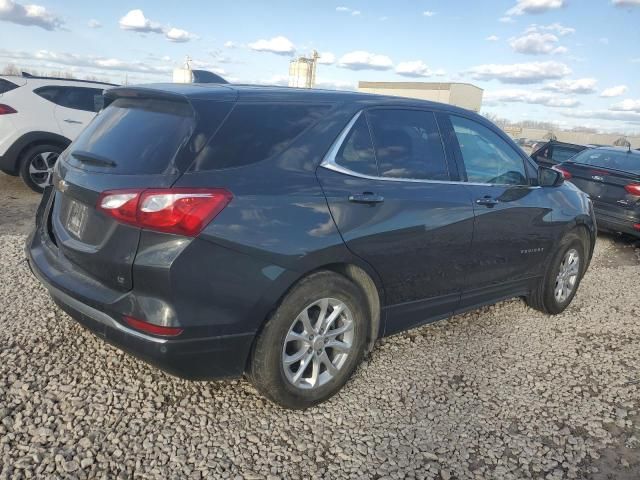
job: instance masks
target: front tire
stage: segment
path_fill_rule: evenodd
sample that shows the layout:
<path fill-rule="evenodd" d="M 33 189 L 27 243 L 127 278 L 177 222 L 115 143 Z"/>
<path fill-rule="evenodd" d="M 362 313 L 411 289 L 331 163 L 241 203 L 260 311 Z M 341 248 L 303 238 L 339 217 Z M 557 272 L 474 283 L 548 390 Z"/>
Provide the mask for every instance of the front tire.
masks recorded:
<path fill-rule="evenodd" d="M 570 232 L 562 241 L 558 250 L 547 267 L 545 275 L 527 299 L 528 305 L 542 312 L 554 315 L 563 312 L 569 305 L 574 298 L 587 265 L 587 247 L 577 233 Z"/>
<path fill-rule="evenodd" d="M 256 341 L 248 373 L 248 377 L 261 394 L 282 406 L 293 409 L 303 409 L 319 404 L 337 393 L 348 380 L 363 358 L 368 332 L 367 310 L 364 296 L 358 287 L 346 278 L 333 272 L 317 272 L 303 279 L 287 294 L 280 305 L 267 322 Z"/>
<path fill-rule="evenodd" d="M 20 175 L 24 183 L 35 192 L 42 193 L 47 186 L 51 185 L 53 176 L 53 169 L 60 154 L 65 149 L 57 145 L 37 145 L 28 149 L 22 157 L 20 165 Z"/>

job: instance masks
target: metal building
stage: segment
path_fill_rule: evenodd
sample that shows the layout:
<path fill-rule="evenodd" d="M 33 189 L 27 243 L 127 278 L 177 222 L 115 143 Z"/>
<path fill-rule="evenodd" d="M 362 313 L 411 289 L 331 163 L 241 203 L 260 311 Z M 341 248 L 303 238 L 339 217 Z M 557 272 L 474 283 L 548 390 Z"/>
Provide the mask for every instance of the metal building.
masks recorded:
<path fill-rule="evenodd" d="M 313 88 L 316 80 L 316 74 L 317 60 L 319 56 L 318 52 L 314 50 L 311 57 L 307 57 L 301 56 L 291 61 L 289 67 L 289 79 L 288 86 L 290 87 L 307 88 Z"/>
<path fill-rule="evenodd" d="M 476 112 L 480 111 L 482 103 L 483 89 L 471 84 L 465 83 L 418 82 L 377 82 L 359 81 L 358 90 L 362 92 L 406 97 L 434 101 L 459 106 Z"/>

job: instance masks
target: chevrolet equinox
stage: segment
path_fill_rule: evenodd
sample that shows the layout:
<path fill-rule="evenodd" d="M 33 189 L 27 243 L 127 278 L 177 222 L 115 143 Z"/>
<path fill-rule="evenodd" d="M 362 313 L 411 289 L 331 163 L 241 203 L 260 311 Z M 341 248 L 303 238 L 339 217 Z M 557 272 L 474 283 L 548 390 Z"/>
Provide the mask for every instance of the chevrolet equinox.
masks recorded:
<path fill-rule="evenodd" d="M 523 297 L 532 308 L 555 315 L 570 304 L 592 256 L 596 227 L 590 199 L 563 178 L 560 172 L 535 165 L 503 132 L 481 116 L 461 108 L 430 102 L 357 93 L 268 87 L 193 84 L 114 88 L 105 93 L 105 107 L 60 157 L 37 214 L 35 229 L 26 242 L 29 265 L 60 307 L 97 336 L 166 371 L 185 378 L 206 380 L 246 375 L 263 395 L 288 408 L 306 408 L 328 399 L 345 384 L 376 339 L 511 297 Z"/>

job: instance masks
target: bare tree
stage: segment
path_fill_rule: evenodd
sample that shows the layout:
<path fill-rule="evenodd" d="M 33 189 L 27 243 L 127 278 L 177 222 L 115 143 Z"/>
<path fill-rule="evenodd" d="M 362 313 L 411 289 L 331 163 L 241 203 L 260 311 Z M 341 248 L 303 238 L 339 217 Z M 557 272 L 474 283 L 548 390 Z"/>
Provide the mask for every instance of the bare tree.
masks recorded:
<path fill-rule="evenodd" d="M 20 70 L 15 64 L 9 63 L 11 64 L 8 64 L 3 68 L 2 73 L 4 75 L 20 75 Z"/>

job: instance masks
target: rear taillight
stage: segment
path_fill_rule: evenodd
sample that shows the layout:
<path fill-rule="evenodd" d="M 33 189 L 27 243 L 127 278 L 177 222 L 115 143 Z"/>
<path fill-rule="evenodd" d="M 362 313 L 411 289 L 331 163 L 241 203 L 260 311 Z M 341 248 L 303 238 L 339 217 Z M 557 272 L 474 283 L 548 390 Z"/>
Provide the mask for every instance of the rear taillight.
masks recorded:
<path fill-rule="evenodd" d="M 166 189 L 131 190 L 116 190 L 103 192 L 98 200 L 97 209 L 121 222 L 131 224 L 142 228 L 189 236 L 195 236 L 226 207 L 232 198 L 232 194 L 224 189 L 205 189 L 172 188 Z"/>
<path fill-rule="evenodd" d="M 5 104 L 0 104 L 0 115 L 10 114 L 14 114 L 18 112 L 13 108 Z"/>
<path fill-rule="evenodd" d="M 565 180 L 568 180 L 572 178 L 572 174 L 567 170 L 558 166 L 553 166 L 552 169 L 557 171 L 560 172 Z"/>
<path fill-rule="evenodd" d="M 637 223 L 633 225 L 633 228 L 638 231 L 640 231 L 640 223 Z"/>
<path fill-rule="evenodd" d="M 640 196 L 640 184 L 629 184 L 624 187 L 627 192 L 632 195 L 636 196 Z"/>
<path fill-rule="evenodd" d="M 148 322 L 143 320 L 128 316 L 124 316 L 123 318 L 126 324 L 135 329 L 143 332 L 148 333 L 155 335 L 162 336 L 178 336 L 183 332 L 183 328 L 173 327 L 159 326 Z"/>

